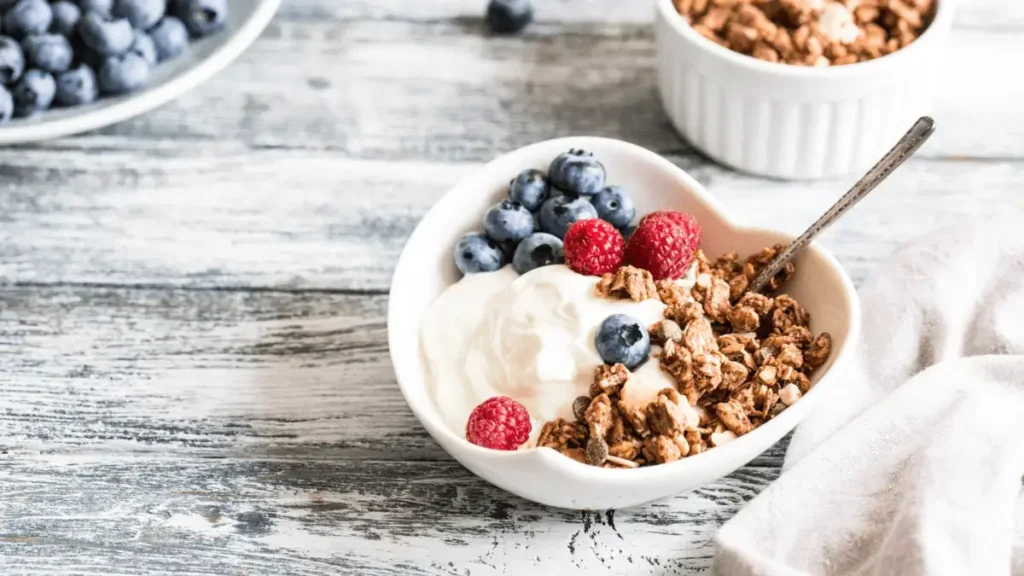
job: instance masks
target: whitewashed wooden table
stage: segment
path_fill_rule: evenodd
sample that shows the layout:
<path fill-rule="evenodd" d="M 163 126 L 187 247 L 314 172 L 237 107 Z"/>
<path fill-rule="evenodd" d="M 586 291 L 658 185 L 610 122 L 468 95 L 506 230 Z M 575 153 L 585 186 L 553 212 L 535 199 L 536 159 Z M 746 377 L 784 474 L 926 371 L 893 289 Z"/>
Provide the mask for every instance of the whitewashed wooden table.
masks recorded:
<path fill-rule="evenodd" d="M 623 138 L 655 150 L 687 169 L 746 220 L 798 231 L 837 197 L 847 182 L 784 183 L 742 176 L 707 162 L 672 132 L 656 100 L 648 6 L 613 0 L 545 0 L 538 3 L 538 22 L 519 38 L 488 38 L 480 22 L 483 0 L 292 0 L 242 60 L 196 92 L 143 118 L 80 137 L 0 151 L 0 573 L 125 575 L 514 574 L 580 573 L 697 574 L 709 569 L 713 531 L 780 473 L 781 445 L 731 476 L 696 492 L 634 510 L 585 513 L 550 510 L 510 496 L 467 473 L 436 446 L 406 408 L 392 376 L 385 339 L 386 293 L 393 264 L 414 223 L 446 188 L 487 160 L 518 146 L 559 135 L 592 134 Z M 823 239 L 859 283 L 892 248 L 916 234 L 967 216 L 1020 211 L 1024 205 L 1024 5 L 1010 0 L 962 1 L 937 104 L 938 132 L 929 146 Z"/>

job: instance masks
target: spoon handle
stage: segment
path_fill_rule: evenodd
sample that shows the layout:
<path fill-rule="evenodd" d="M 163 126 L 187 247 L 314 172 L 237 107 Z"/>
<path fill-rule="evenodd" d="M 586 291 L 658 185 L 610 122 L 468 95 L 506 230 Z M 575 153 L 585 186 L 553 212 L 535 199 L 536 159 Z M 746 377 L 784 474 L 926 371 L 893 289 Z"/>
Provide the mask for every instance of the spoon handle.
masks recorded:
<path fill-rule="evenodd" d="M 793 258 L 822 232 L 874 189 L 921 147 L 936 129 L 932 118 L 926 116 L 919 118 L 910 129 L 861 179 L 798 238 L 791 243 L 766 267 L 759 273 L 749 285 L 749 291 L 759 291 Z"/>

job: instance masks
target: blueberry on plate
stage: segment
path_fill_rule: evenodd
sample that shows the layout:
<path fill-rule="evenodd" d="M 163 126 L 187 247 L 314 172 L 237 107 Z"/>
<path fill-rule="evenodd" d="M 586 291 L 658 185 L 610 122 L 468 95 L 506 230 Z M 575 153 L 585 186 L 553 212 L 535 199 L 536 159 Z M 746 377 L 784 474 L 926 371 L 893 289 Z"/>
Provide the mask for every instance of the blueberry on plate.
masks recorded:
<path fill-rule="evenodd" d="M 153 26 L 164 16 L 167 4 L 165 0 L 115 0 L 111 12 L 115 16 L 128 19 L 132 26 L 138 30 L 146 30 Z"/>
<path fill-rule="evenodd" d="M 98 99 L 99 91 L 95 73 L 88 65 L 81 64 L 76 67 L 60 74 L 56 78 L 56 103 L 62 106 L 76 106 L 90 103 Z"/>
<path fill-rule="evenodd" d="M 539 222 L 541 231 L 551 234 L 559 238 L 563 238 L 571 225 L 578 220 L 597 218 L 596 208 L 586 198 L 578 198 L 562 195 L 550 197 L 543 205 L 539 214 Z"/>
<path fill-rule="evenodd" d="M 81 16 L 81 11 L 79 7 L 71 1 L 66 0 L 62 0 L 51 4 L 52 20 L 50 31 L 71 38 L 74 34 L 78 22 Z"/>
<path fill-rule="evenodd" d="M 550 187 L 547 177 L 543 172 L 533 169 L 523 171 L 510 182 L 510 198 L 514 201 L 518 202 L 532 212 L 538 211 L 545 200 L 549 197 Z"/>
<path fill-rule="evenodd" d="M 6 85 L 10 85 L 17 81 L 21 76 L 25 68 L 25 60 L 24 53 L 19 43 L 10 37 L 0 36 L 0 84 Z"/>
<path fill-rule="evenodd" d="M 602 323 L 596 335 L 595 344 L 599 354 L 605 363 L 611 365 L 620 363 L 631 370 L 641 365 L 648 359 L 651 348 L 650 336 L 646 328 L 639 320 L 624 314 L 615 314 L 606 318 Z"/>
<path fill-rule="evenodd" d="M 135 38 L 129 52 L 137 55 L 143 58 L 151 67 L 156 65 L 158 61 L 158 55 L 155 43 L 149 35 L 140 30 L 135 30 Z"/>
<path fill-rule="evenodd" d="M 49 109 L 54 99 L 56 90 L 55 80 L 51 74 L 45 71 L 36 69 L 27 70 L 12 91 L 14 105 L 14 116 L 19 117 L 28 117 L 36 113 Z"/>
<path fill-rule="evenodd" d="M 628 226 L 632 221 L 636 213 L 635 205 L 631 197 L 622 186 L 609 186 L 597 193 L 591 200 L 600 218 L 610 223 L 617 228 L 622 229 Z"/>
<path fill-rule="evenodd" d="M 184 24 L 177 18 L 173 16 L 166 16 L 148 32 L 155 45 L 159 62 L 175 58 L 185 51 L 189 43 L 189 34 Z"/>
<path fill-rule="evenodd" d="M 24 40 L 22 44 L 23 50 L 30 66 L 53 73 L 64 72 L 70 68 L 74 59 L 74 54 L 71 44 L 67 38 L 59 34 L 43 34 L 30 36 Z"/>
<path fill-rule="evenodd" d="M 532 8 L 529 0 L 491 0 L 487 8 L 486 21 L 491 31 L 501 34 L 511 34 L 518 33 L 528 25 L 532 19 Z"/>
<path fill-rule="evenodd" d="M 485 215 L 483 225 L 485 231 L 490 238 L 499 243 L 517 243 L 534 232 L 535 222 L 532 214 L 520 204 L 511 200 L 505 200 L 488 209 Z"/>
<path fill-rule="evenodd" d="M 582 150 L 573 149 L 556 157 L 549 168 L 549 178 L 552 185 L 567 194 L 593 196 L 604 188 L 606 175 L 604 166 L 589 153 Z"/>
<path fill-rule="evenodd" d="M 102 93 L 114 95 L 125 94 L 136 91 L 144 86 L 149 79 L 150 65 L 140 56 L 132 52 L 107 58 L 101 67 L 98 74 L 99 86 Z"/>
<path fill-rule="evenodd" d="M 203 37 L 220 31 L 224 26 L 228 12 L 227 0 L 172 0 L 176 6 L 175 13 L 183 22 L 193 37 Z"/>
<path fill-rule="evenodd" d="M 8 122 L 12 117 L 14 112 L 14 102 L 11 93 L 4 87 L 0 86 L 0 124 Z"/>
<path fill-rule="evenodd" d="M 44 0 L 20 0 L 4 15 L 3 22 L 4 33 L 17 39 L 21 39 L 29 35 L 46 33 L 50 28 L 53 16 L 50 4 Z"/>
<path fill-rule="evenodd" d="M 477 233 L 471 233 L 462 237 L 455 246 L 454 257 L 457 268 L 464 274 L 468 274 L 497 271 L 507 263 L 507 257 L 494 241 L 483 234 Z"/>
<path fill-rule="evenodd" d="M 112 12 L 114 4 L 114 0 L 77 0 L 78 5 L 83 13 L 90 12 L 95 12 L 109 16 Z"/>
<path fill-rule="evenodd" d="M 542 232 L 537 232 L 522 240 L 516 248 L 512 261 L 513 266 L 517 273 L 524 274 L 536 268 L 554 264 L 560 264 L 565 263 L 562 240 L 550 234 Z"/>
<path fill-rule="evenodd" d="M 113 56 L 123 54 L 129 50 L 135 39 L 134 31 L 129 21 L 123 18 L 113 19 L 96 12 L 88 12 L 81 17 L 79 24 L 79 33 L 85 46 L 101 56 Z"/>

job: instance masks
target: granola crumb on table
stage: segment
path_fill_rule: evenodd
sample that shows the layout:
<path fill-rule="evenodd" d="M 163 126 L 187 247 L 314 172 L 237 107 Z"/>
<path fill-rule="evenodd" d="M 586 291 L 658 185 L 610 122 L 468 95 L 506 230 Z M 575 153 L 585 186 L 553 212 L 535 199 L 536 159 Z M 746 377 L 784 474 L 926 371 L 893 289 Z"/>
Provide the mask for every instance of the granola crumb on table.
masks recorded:
<path fill-rule="evenodd" d="M 934 14 L 935 0 L 674 0 L 675 9 L 702 36 L 731 50 L 766 61 L 805 66 L 824 66 L 849 64 L 871 60 L 892 53 L 911 44 L 926 30 Z"/>
<path fill-rule="evenodd" d="M 632 406 L 619 397 L 631 374 L 622 364 L 596 366 L 589 394 L 573 401 L 574 422 L 559 418 L 543 425 L 536 445 L 554 449 L 577 461 L 600 467 L 623 469 L 666 463 L 693 456 L 736 439 L 774 417 L 799 400 L 810 389 L 810 376 L 829 359 L 832 343 L 829 333 L 811 334 L 810 315 L 791 295 L 744 293 L 745 285 L 783 246 L 776 245 L 742 259 L 733 252 L 710 262 L 700 250 L 695 256 L 698 276 L 692 290 L 672 281 L 654 281 L 646 271 L 626 266 L 601 278 L 596 289 L 604 297 L 640 301 L 658 297 L 666 306 L 663 319 L 649 327 L 652 343 L 663 348 L 657 360 L 662 370 L 672 377 L 677 387 L 662 389 L 647 406 Z M 796 270 L 790 265 L 772 280 L 773 293 L 782 287 Z"/>

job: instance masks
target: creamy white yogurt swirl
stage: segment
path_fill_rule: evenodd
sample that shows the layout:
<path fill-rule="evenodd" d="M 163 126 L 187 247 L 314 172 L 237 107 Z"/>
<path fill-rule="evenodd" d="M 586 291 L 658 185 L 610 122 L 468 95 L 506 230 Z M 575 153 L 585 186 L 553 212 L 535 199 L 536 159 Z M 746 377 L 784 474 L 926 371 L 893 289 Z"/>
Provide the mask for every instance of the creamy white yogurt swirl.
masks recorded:
<path fill-rule="evenodd" d="M 603 298 L 596 293 L 597 277 L 580 275 L 563 265 L 544 266 L 519 277 L 509 265 L 495 272 L 468 275 L 441 294 L 425 313 L 420 325 L 421 342 L 429 372 L 429 387 L 440 415 L 453 432 L 464 436 L 467 417 L 478 404 L 493 396 L 508 396 L 524 404 L 533 421 L 532 444 L 543 422 L 559 417 L 573 419 L 571 406 L 575 397 L 588 394 L 595 368 L 602 363 L 594 344 L 595 332 L 607 315 L 628 314 L 647 326 L 663 318 L 664 303 L 654 298 L 641 302 Z M 659 369 L 655 350 L 648 362 L 634 372 L 622 393 L 623 400 L 634 405 L 646 405 L 660 389 L 676 385 L 670 376 Z M 691 287 L 695 276 L 693 266 L 680 282 Z"/>

